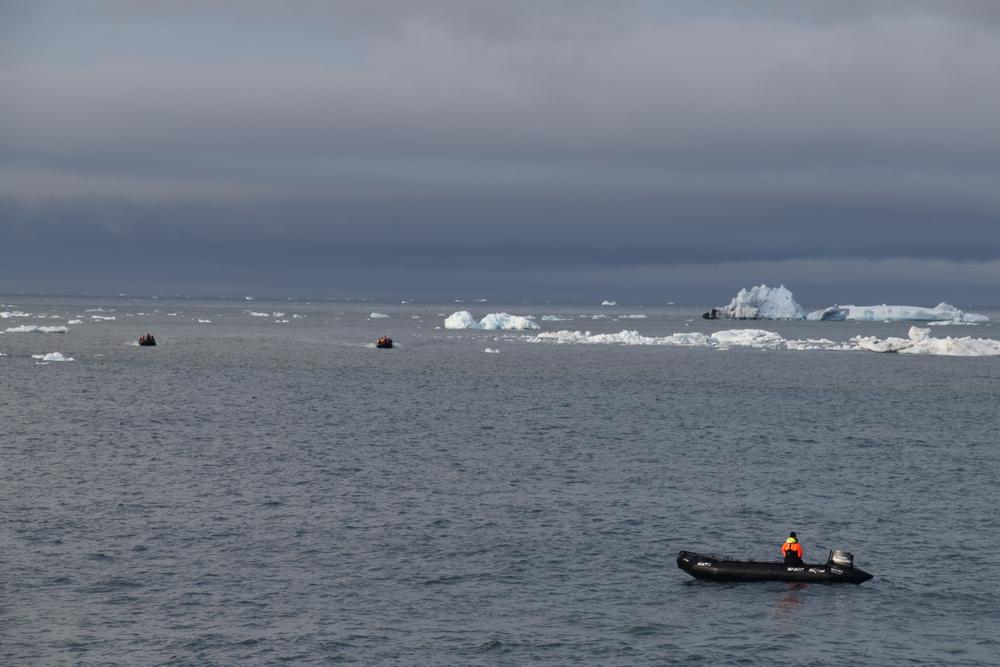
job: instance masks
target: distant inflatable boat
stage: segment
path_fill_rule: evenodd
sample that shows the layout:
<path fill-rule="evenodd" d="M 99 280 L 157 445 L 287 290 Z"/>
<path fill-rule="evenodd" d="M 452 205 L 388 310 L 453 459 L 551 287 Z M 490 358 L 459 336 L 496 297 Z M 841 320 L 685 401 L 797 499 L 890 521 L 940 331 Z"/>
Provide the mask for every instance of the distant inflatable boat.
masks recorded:
<path fill-rule="evenodd" d="M 873 578 L 873 575 L 853 566 L 853 554 L 838 550 L 833 550 L 826 564 L 809 564 L 793 565 L 782 562 L 764 562 L 729 560 L 724 560 L 687 551 L 680 551 L 677 558 L 678 567 L 693 577 L 704 580 L 726 582 L 778 581 L 814 583 L 851 583 L 858 584 Z"/>
<path fill-rule="evenodd" d="M 143 346 L 154 346 L 157 344 L 155 338 L 152 334 L 144 334 L 139 337 L 138 341 L 138 345 Z"/>
<path fill-rule="evenodd" d="M 387 336 L 381 336 L 376 342 L 376 348 L 383 349 L 389 349 L 393 348 L 393 342 L 391 338 Z"/>

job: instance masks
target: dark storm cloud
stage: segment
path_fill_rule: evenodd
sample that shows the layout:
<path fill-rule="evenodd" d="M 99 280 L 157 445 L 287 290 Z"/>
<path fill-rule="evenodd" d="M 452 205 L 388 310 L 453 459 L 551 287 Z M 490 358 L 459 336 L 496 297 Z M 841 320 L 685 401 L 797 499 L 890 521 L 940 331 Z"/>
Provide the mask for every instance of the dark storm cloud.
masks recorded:
<path fill-rule="evenodd" d="M 689 270 L 703 282 L 711 270 L 732 280 L 756 280 L 765 261 L 805 278 L 823 262 L 899 258 L 897 282 L 917 280 L 920 261 L 992 263 L 1000 235 L 1000 132 L 1000 10 L 986 2 L 697 3 L 455 2 L 257 3 L 201 2 L 1 4 L 17 27 L 0 56 L 0 238 L 12 267 L 40 247 L 70 263 L 81 250 L 125 267 L 125 257 L 246 269 L 265 263 L 313 271 L 395 267 L 444 280 L 449 269 L 491 273 L 565 271 L 567 275 Z"/>

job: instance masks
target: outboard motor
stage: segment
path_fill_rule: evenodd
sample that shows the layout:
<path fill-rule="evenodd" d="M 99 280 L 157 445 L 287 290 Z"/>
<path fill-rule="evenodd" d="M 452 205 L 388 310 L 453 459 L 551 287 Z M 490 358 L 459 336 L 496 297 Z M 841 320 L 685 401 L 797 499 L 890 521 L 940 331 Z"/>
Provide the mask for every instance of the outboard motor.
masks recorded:
<path fill-rule="evenodd" d="M 831 551 L 829 560 L 831 564 L 846 568 L 853 568 L 853 554 L 844 550 L 835 549 Z"/>

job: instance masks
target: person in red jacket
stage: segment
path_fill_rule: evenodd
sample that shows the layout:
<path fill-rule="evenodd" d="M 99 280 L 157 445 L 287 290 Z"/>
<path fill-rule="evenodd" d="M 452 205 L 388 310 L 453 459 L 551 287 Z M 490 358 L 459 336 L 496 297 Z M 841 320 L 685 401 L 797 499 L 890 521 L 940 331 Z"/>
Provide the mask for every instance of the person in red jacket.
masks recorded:
<path fill-rule="evenodd" d="M 799 565 L 803 564 L 803 549 L 797 538 L 796 534 L 793 530 L 782 546 L 781 549 L 786 564 Z"/>

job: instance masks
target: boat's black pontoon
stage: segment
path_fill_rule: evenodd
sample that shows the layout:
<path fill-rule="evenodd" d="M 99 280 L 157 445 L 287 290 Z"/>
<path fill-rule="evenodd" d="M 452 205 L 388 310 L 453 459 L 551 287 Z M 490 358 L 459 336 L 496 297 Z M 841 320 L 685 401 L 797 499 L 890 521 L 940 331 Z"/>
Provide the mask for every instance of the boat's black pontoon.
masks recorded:
<path fill-rule="evenodd" d="M 844 551 L 836 550 L 831 552 L 828 562 L 824 564 L 788 564 L 781 562 L 765 562 L 725 560 L 688 551 L 680 551 L 677 558 L 678 567 L 695 578 L 713 581 L 728 581 L 732 582 L 753 581 L 776 581 L 830 583 L 853 583 L 858 584 L 871 579 L 873 575 L 853 566 L 853 555 Z"/>

